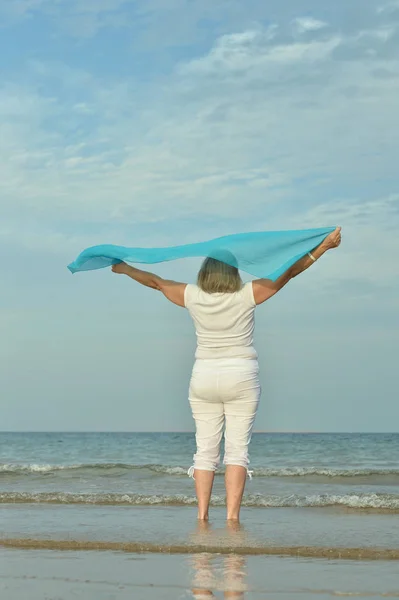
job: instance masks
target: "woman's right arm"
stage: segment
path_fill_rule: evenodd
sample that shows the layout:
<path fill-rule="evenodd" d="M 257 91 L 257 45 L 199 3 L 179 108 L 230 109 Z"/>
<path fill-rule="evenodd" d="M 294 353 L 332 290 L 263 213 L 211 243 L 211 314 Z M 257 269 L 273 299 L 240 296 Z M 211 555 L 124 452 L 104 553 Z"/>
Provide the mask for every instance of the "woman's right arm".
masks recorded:
<path fill-rule="evenodd" d="M 341 242 L 341 228 L 337 227 L 334 231 L 329 234 L 321 244 L 311 251 L 314 260 L 308 255 L 304 256 L 293 265 L 275 281 L 268 279 L 260 279 L 252 281 L 255 303 L 258 305 L 264 302 L 274 295 L 280 290 L 292 279 L 307 269 L 314 264 L 315 260 L 319 259 L 327 250 L 335 248 L 339 246 Z"/>
<path fill-rule="evenodd" d="M 150 272 L 144 271 L 128 265 L 123 261 L 112 266 L 112 270 L 114 273 L 127 275 L 132 279 L 145 286 L 162 292 L 167 299 L 178 306 L 185 307 L 185 301 L 184 299 L 186 284 L 164 279 Z"/>

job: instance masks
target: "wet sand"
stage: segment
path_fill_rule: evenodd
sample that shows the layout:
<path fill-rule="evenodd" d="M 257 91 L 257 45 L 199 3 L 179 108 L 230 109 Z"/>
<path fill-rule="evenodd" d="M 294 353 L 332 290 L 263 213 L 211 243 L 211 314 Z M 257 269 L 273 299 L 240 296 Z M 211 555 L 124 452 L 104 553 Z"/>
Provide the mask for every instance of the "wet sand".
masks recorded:
<path fill-rule="evenodd" d="M 234 539 L 228 542 L 212 544 L 157 544 L 146 542 L 125 542 L 70 540 L 50 540 L 27 538 L 12 538 L 8 539 L 0 539 L 0 546 L 4 548 L 24 549 L 29 550 L 35 549 L 67 551 L 75 551 L 84 550 L 111 551 L 135 553 L 174 554 L 202 554 L 200 553 L 227 555 L 233 553 L 239 556 L 257 556 L 261 555 L 268 556 L 286 556 L 337 559 L 356 560 L 399 560 L 399 549 L 346 547 L 281 546 L 255 546 L 237 545 Z"/>
<path fill-rule="evenodd" d="M 399 583 L 397 564 L 393 562 L 377 561 L 316 560 L 312 559 L 227 555 L 223 556 L 206 554 L 190 555 L 129 554 L 116 552 L 68 552 L 41 550 L 0 549 L 0 597 L 5 600 L 70 600 L 78 598 L 86 600 L 133 600 L 182 600 L 203 597 L 246 599 L 303 600 L 311 598 L 317 600 L 340 597 L 375 598 L 399 598 Z"/>
<path fill-rule="evenodd" d="M 222 552 L 234 547 L 236 552 L 247 554 L 293 554 L 306 556 L 367 557 L 397 557 L 399 550 L 399 520 L 395 515 L 354 513 L 327 509 L 280 508 L 263 510 L 246 508 L 242 515 L 242 527 L 236 533 L 226 529 L 224 508 L 212 509 L 210 527 L 205 531 L 199 531 L 196 524 L 196 509 L 191 507 L 120 507 L 36 505 L 3 505 L 0 509 L 1 532 L 0 539 L 15 540 L 22 546 L 28 538 L 42 544 L 47 541 L 47 548 L 60 548 L 59 542 L 73 550 L 99 548 L 114 550 L 171 552 L 180 553 L 202 551 L 204 547 Z"/>
<path fill-rule="evenodd" d="M 0 546 L 4 548 L 18 548 L 28 550 L 103 550 L 110 550 L 116 552 L 163 554 L 199 554 L 203 553 L 224 555 L 233 553 L 239 556 L 287 556 L 355 560 L 399 560 L 399 549 L 383 548 L 348 548 L 340 547 L 332 548 L 320 546 L 246 546 L 231 544 L 202 545 L 164 544 L 152 544 L 148 542 L 111 542 L 75 540 L 49 540 L 26 538 L 13 538 L 9 539 L 0 539 Z"/>
<path fill-rule="evenodd" d="M 301 600 L 341 597 L 376 598 L 399 598 L 399 521 L 394 515 L 345 512 L 329 509 L 244 509 L 242 526 L 226 526 L 224 508 L 213 509 L 209 526 L 198 526 L 194 507 L 127 507 L 36 505 L 5 505 L 0 508 L 0 600 L 72 600 L 78 598 L 85 600 L 174 600 L 215 598 Z"/>

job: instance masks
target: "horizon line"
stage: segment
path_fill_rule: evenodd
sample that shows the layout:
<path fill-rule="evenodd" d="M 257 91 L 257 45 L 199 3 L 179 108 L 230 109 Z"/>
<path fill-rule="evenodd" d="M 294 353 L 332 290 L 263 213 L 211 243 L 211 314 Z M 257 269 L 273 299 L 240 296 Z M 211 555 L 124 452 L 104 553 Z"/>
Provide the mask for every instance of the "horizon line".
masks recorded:
<path fill-rule="evenodd" d="M 145 434 L 160 433 L 180 433 L 195 434 L 195 430 L 0 430 L 0 433 L 41 433 L 45 434 L 50 433 L 59 434 L 68 433 L 79 433 L 83 434 L 90 433 L 125 433 L 141 433 Z M 268 430 L 258 430 L 253 432 L 253 435 L 260 434 L 280 433 L 283 434 L 397 434 L 399 431 L 352 431 L 348 430 L 338 431 L 316 430 L 295 430 L 272 429 Z"/>

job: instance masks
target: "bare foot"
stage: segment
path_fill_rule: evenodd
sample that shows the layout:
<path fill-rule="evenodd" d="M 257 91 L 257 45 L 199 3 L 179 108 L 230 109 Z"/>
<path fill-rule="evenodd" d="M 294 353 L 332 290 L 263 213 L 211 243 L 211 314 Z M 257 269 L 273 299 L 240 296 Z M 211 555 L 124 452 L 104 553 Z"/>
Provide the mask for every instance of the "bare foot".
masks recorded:
<path fill-rule="evenodd" d="M 240 519 L 227 519 L 226 522 L 226 526 L 229 531 L 234 531 L 232 532 L 241 531 L 243 528 L 239 520 Z"/>
<path fill-rule="evenodd" d="M 208 519 L 198 519 L 197 522 L 197 531 L 201 533 L 205 532 L 210 531 L 211 527 L 209 522 Z"/>

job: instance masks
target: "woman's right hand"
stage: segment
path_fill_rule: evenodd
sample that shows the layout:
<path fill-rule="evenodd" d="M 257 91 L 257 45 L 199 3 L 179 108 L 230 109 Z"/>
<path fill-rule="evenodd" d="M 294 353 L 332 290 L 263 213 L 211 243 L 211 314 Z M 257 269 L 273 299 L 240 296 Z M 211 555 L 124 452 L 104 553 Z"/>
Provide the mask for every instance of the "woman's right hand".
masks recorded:
<path fill-rule="evenodd" d="M 128 265 L 124 262 L 120 262 L 115 264 L 111 267 L 113 273 L 120 274 L 126 274 L 128 267 Z"/>
<path fill-rule="evenodd" d="M 328 249 L 331 249 L 336 248 L 340 245 L 341 241 L 341 227 L 337 227 L 334 231 L 329 234 L 325 239 L 325 243 L 328 247 Z"/>

